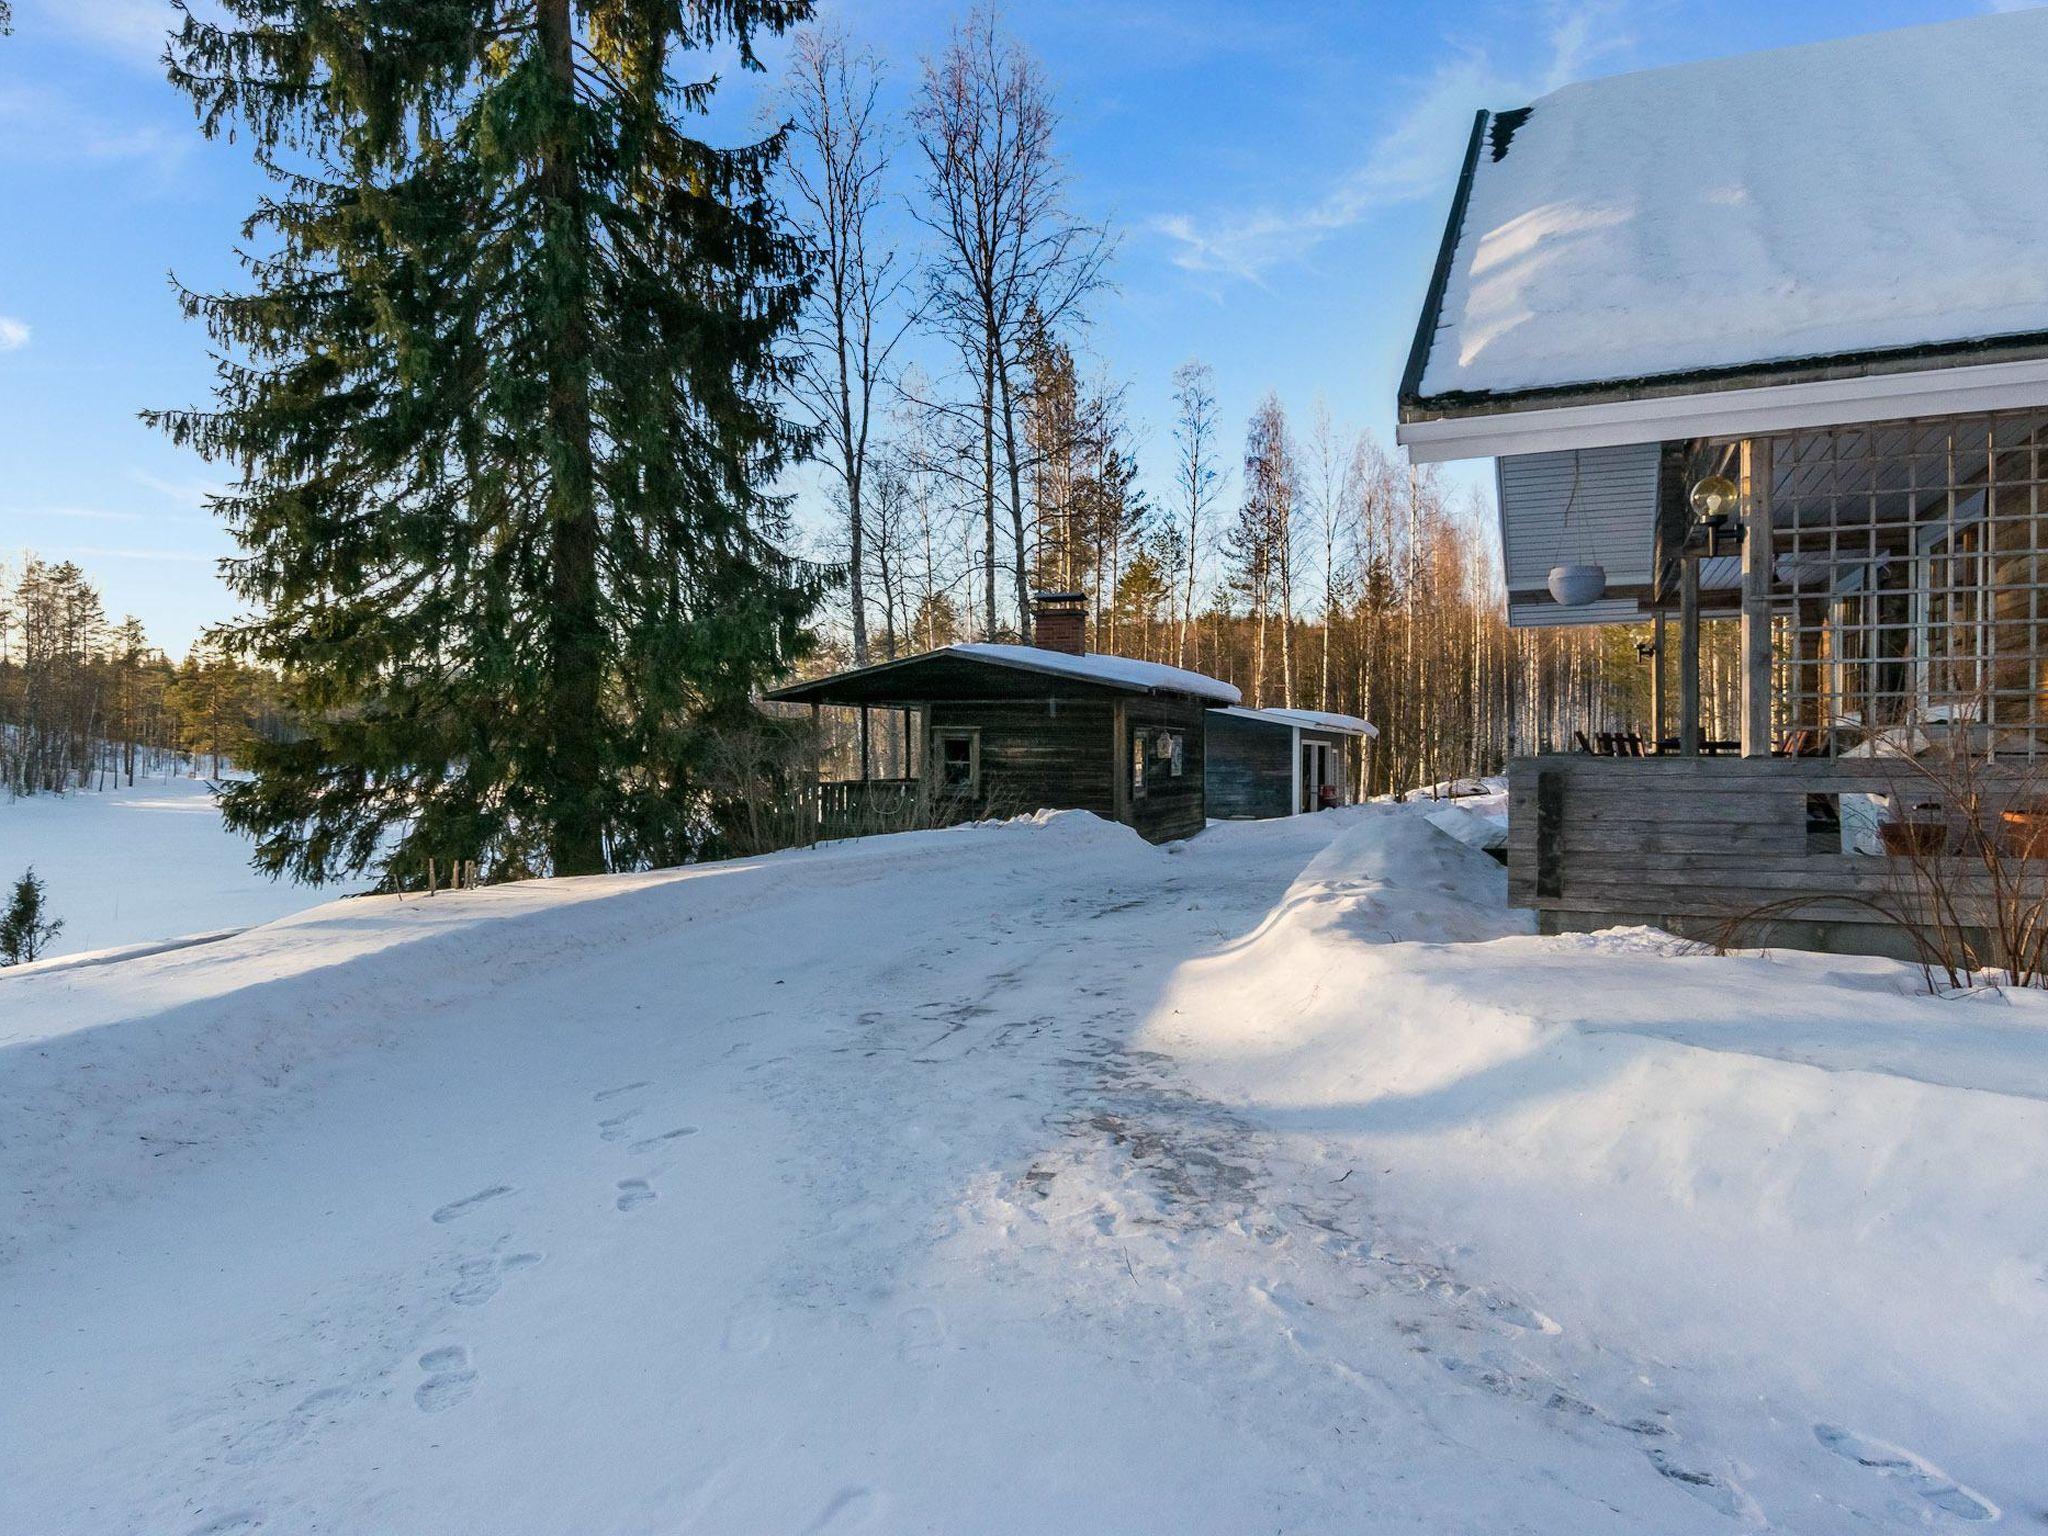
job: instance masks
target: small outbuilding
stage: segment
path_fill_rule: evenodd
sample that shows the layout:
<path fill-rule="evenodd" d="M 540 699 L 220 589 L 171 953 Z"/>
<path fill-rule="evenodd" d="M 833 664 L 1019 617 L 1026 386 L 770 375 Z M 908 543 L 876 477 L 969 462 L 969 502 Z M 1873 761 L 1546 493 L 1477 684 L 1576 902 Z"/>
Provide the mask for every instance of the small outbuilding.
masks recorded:
<path fill-rule="evenodd" d="M 844 809 L 861 800 L 924 795 L 958 816 L 1006 816 L 1046 809 L 1081 809 L 1130 826 L 1152 842 L 1189 837 L 1206 825 L 1205 714 L 1216 705 L 1236 705 L 1241 695 L 1231 684 L 1173 666 L 1086 651 L 1085 600 L 1080 594 L 1040 594 L 1034 616 L 1040 645 L 965 643 L 792 685 L 766 694 L 770 702 L 853 707 L 867 715 L 874 710 L 902 712 L 904 740 L 920 744 L 912 777 L 888 781 L 863 778 L 821 785 L 822 804 Z"/>
<path fill-rule="evenodd" d="M 1219 819 L 1270 819 L 1349 804 L 1377 728 L 1361 718 L 1328 712 L 1279 708 L 1257 709 L 1227 706 L 1208 710 L 1205 728 L 1205 773 L 1209 815 Z"/>

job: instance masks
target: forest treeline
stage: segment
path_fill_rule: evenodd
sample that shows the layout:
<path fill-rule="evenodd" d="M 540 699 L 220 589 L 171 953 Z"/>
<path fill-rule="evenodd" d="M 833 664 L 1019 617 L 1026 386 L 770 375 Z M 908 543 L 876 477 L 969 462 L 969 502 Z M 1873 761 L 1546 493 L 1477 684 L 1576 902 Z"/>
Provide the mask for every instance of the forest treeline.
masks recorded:
<path fill-rule="evenodd" d="M 0 564 L 0 784 L 8 795 L 117 787 L 176 759 L 216 777 L 258 737 L 280 738 L 287 732 L 274 677 L 203 644 L 175 663 L 149 639 L 138 619 L 109 622 L 101 596 L 79 565 L 27 556 Z"/>

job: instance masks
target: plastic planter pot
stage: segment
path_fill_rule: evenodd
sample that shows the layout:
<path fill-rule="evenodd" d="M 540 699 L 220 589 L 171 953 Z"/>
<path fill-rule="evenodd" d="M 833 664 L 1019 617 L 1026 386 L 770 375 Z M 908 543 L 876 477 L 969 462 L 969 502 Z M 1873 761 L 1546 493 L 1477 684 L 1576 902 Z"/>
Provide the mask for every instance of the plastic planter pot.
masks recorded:
<path fill-rule="evenodd" d="M 1548 578 L 1548 590 L 1557 604 L 1567 607 L 1580 607 L 1599 599 L 1605 592 L 1605 570 L 1601 564 L 1561 564 L 1552 568 Z"/>

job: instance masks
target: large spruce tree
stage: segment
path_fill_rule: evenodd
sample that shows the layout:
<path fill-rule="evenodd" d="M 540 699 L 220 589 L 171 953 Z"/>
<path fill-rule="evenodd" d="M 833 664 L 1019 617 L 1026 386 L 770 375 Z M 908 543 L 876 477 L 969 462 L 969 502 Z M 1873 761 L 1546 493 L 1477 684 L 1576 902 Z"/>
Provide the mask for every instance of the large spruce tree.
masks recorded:
<path fill-rule="evenodd" d="M 802 442 L 773 404 L 788 368 L 779 348 L 803 301 L 802 253 L 779 226 L 768 185 L 781 136 L 739 149 L 716 147 L 684 130 L 709 104 L 709 77 L 682 79 L 680 66 L 718 46 L 758 69 L 751 41 L 804 19 L 811 0 L 214 0 L 208 21 L 187 13 L 169 52 L 171 80 L 192 97 L 208 137 L 245 135 L 276 185 L 244 227 L 250 292 L 181 295 L 215 340 L 218 382 L 212 409 L 151 413 L 173 437 L 232 467 L 237 482 L 217 503 L 242 549 L 227 577 L 252 614 L 221 632 L 232 648 L 279 668 L 306 729 L 294 740 L 255 748 L 255 780 L 227 791 L 226 819 L 256 836 L 260 865 L 312 881 L 378 866 L 388 887 L 412 884 L 428 857 L 480 859 L 487 872 L 572 874 L 676 861 L 694 851 L 719 812 L 702 789 L 708 734 L 746 721 L 750 693 L 800 652 L 818 584 L 778 549 L 785 508 L 763 490 Z"/>

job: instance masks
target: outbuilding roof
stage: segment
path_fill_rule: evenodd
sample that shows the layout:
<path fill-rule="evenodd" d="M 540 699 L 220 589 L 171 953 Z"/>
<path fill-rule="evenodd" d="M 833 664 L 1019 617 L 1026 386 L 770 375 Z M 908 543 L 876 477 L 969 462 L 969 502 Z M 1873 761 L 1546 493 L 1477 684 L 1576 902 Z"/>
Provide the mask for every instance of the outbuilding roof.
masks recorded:
<path fill-rule="evenodd" d="M 1216 712 L 1234 717 L 1301 729 L 1358 737 L 1378 738 L 1377 728 L 1362 718 L 1339 713 L 1289 708 L 1265 708 L 1225 707 Z"/>
<path fill-rule="evenodd" d="M 1480 113 L 1402 392 L 1403 419 L 1493 408 L 1510 399 L 1553 405 L 1660 381 L 1726 388 L 1813 377 L 1830 366 L 1870 370 L 2043 356 L 2048 344 L 2048 115 L 2040 107 L 2048 68 L 2048 11 L 2030 9 L 1567 85 L 1516 111 Z"/>
<path fill-rule="evenodd" d="M 1235 686 L 1201 674 L 1163 664 L 1097 653 L 1072 654 L 1030 646 L 994 643 L 962 643 L 773 690 L 764 696 L 771 701 L 846 704 L 896 704 L 963 696 L 975 672 L 991 668 L 1011 678 L 1014 692 L 1035 679 L 1117 692 L 1143 694 L 1177 694 L 1233 706 L 1242 698 Z"/>

